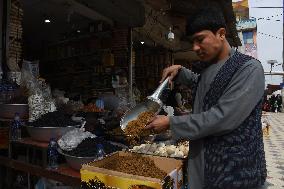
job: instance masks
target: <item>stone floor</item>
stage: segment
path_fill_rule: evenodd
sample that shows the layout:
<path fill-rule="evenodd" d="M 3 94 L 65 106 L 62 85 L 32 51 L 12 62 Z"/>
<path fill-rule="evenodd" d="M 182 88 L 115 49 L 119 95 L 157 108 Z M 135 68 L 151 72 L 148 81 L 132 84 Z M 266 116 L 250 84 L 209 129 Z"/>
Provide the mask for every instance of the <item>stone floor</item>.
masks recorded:
<path fill-rule="evenodd" d="M 271 127 L 270 126 L 269 135 L 264 136 L 265 153 L 266 157 L 268 175 L 265 188 L 270 189 L 279 189 L 284 188 L 284 113 L 271 113 L 268 115 Z"/>

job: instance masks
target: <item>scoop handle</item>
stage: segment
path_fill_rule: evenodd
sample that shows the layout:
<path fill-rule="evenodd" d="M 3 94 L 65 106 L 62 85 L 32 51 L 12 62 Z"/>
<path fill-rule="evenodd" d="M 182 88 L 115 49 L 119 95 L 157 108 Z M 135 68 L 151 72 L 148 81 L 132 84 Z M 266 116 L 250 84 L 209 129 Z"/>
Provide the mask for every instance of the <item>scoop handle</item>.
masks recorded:
<path fill-rule="evenodd" d="M 167 77 L 158 87 L 152 95 L 150 96 L 149 97 L 154 100 L 158 100 L 156 101 L 160 100 L 160 97 L 165 88 L 167 88 L 169 81 L 169 77 Z"/>

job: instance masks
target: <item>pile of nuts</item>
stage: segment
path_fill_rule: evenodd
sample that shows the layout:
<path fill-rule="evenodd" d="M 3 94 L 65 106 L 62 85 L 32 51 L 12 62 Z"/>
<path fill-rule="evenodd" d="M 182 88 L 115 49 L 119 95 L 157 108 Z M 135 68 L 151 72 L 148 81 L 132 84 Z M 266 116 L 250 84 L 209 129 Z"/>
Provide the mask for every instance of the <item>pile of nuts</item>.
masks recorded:
<path fill-rule="evenodd" d="M 168 157 L 179 158 L 183 158 L 187 156 L 188 156 L 189 148 L 189 141 L 182 143 L 177 146 L 173 145 L 166 145 L 166 144 L 162 142 L 157 144 L 156 143 L 150 144 L 142 144 L 139 146 L 135 146 L 131 149 L 129 150 L 132 152 L 146 154 L 161 156 Z"/>
<path fill-rule="evenodd" d="M 155 114 L 154 113 L 149 111 L 146 111 L 139 114 L 136 120 L 129 121 L 124 131 L 125 133 L 127 142 L 131 145 L 136 145 L 141 144 L 141 141 L 143 137 L 146 137 L 152 134 L 150 130 L 145 130 L 145 127 L 151 119 L 152 118 L 153 118 Z"/>
<path fill-rule="evenodd" d="M 143 112 L 139 114 L 136 120 L 129 121 L 125 129 L 125 133 L 128 135 L 134 136 L 138 136 L 144 133 L 145 131 L 145 129 L 144 129 L 147 124 L 154 115 L 154 113 L 152 112 Z"/>
<path fill-rule="evenodd" d="M 163 179 L 168 174 L 157 167 L 156 166 L 153 160 L 148 157 L 144 157 L 139 154 L 134 154 L 130 156 L 113 156 L 114 159 L 111 161 L 105 161 L 105 163 L 98 167 L 125 173 L 135 175 L 154 178 Z"/>

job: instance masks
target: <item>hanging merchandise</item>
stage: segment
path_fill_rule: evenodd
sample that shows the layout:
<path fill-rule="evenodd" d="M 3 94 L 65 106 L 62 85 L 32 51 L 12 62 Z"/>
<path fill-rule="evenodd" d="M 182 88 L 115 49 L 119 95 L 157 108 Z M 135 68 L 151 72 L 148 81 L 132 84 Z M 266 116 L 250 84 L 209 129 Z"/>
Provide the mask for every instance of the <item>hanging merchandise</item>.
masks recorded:
<path fill-rule="evenodd" d="M 169 31 L 168 36 L 167 36 L 169 41 L 173 41 L 175 37 L 174 32 L 173 34 L 172 29 L 170 26 Z"/>
<path fill-rule="evenodd" d="M 25 66 L 24 70 L 25 69 L 27 70 L 34 76 L 32 77 L 38 78 L 39 76 L 39 62 L 38 60 L 34 61 L 31 61 L 23 60 L 23 66 Z"/>
<path fill-rule="evenodd" d="M 21 73 L 22 77 L 21 78 L 21 87 L 24 87 L 28 89 L 29 93 L 28 101 L 29 109 L 29 121 L 31 122 L 36 120 L 46 113 L 56 111 L 56 105 L 55 101 L 52 97 L 50 86 L 46 83 L 44 79 L 40 78 L 36 78 L 33 74 L 28 65 L 28 62 L 24 62 Z"/>

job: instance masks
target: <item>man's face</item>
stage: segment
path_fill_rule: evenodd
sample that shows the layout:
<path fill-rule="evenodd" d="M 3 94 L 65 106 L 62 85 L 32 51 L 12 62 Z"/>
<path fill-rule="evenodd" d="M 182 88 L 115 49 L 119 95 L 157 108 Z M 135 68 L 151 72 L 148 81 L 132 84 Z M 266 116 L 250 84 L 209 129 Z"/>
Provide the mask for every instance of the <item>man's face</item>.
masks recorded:
<path fill-rule="evenodd" d="M 223 39 L 222 39 L 220 34 L 220 30 L 217 31 L 216 34 L 209 30 L 204 30 L 194 34 L 192 37 L 193 47 L 193 51 L 195 51 L 200 59 L 201 61 L 208 62 L 216 60 L 218 60 L 218 56 L 222 50 L 223 46 Z"/>

